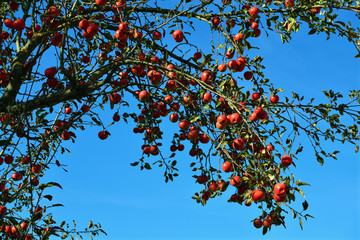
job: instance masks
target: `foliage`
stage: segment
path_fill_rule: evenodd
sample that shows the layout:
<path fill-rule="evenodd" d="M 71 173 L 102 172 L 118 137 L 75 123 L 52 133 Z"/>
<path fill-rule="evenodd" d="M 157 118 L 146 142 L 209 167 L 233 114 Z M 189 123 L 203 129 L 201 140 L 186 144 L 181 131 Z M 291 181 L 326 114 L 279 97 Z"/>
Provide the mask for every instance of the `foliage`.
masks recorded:
<path fill-rule="evenodd" d="M 0 10 L 2 23 L 0 71 L 1 162 L 0 229 L 6 239 L 47 239 L 52 235 L 64 238 L 84 234 L 97 235 L 103 231 L 100 224 L 91 224 L 82 232 L 67 223 L 52 219 L 51 208 L 62 204 L 51 204 L 53 197 L 45 192 L 50 187 L 62 188 L 59 183 L 41 181 L 49 167 L 63 167 L 60 154 L 70 151 L 63 146 L 64 140 L 75 142 L 76 134 L 90 126 L 99 127 L 99 138 L 105 140 L 110 135 L 111 125 L 133 121 L 137 124 L 134 133 L 143 134 L 142 158 L 130 165 L 149 170 L 155 165 L 163 167 L 166 182 L 178 176 L 176 153 L 185 149 L 182 141 L 188 140 L 192 146 L 188 151 L 193 160 L 190 165 L 196 180 L 202 187 L 192 198 L 204 205 L 212 198 L 220 196 L 226 189 L 234 193 L 228 201 L 244 205 L 256 204 L 261 211 L 254 223 L 255 227 L 262 227 L 264 235 L 272 226 L 285 225 L 285 213 L 291 211 L 294 218 L 307 219 L 308 202 L 304 200 L 301 211 L 291 207 L 298 193 L 304 197 L 301 187 L 308 184 L 295 179 L 292 172 L 297 154 L 304 150 L 297 138 L 301 135 L 307 135 L 312 145 L 317 161 L 323 164 L 326 158 L 335 158 L 339 150 L 327 149 L 319 143 L 323 140 L 354 144 L 356 153 L 359 149 L 360 94 L 358 90 L 351 90 L 347 97 L 336 91 L 323 91 L 329 102 L 319 104 L 314 98 L 307 102 L 299 93 L 293 93 L 291 98 L 280 96 L 284 89 L 277 89 L 263 73 L 262 56 L 253 56 L 252 50 L 260 48 L 251 44 L 252 40 L 262 34 L 279 34 L 283 42 L 289 43 L 293 34 L 303 27 L 307 27 L 310 34 L 326 34 L 328 38 L 335 36 L 346 37 L 359 53 L 359 30 L 340 18 L 346 14 L 359 15 L 360 7 L 357 1 L 245 1 L 237 0 L 208 1 L 104 0 L 41 0 L 1 1 Z M 162 145 L 162 136 L 167 133 L 162 127 L 163 119 L 168 117 L 179 128 L 170 145 Z M 210 28 L 209 37 L 203 39 L 211 48 L 202 50 L 203 43 L 194 43 L 191 34 L 199 28 Z M 113 123 L 108 126 L 103 125 L 101 114 L 107 104 L 114 113 Z M 46 58 L 56 58 L 56 66 L 48 66 Z M 173 154 L 164 157 L 162 149 L 170 147 Z M 125 106 L 130 106 L 131 112 L 119 113 Z M 125 122 L 117 123 L 121 119 Z"/>

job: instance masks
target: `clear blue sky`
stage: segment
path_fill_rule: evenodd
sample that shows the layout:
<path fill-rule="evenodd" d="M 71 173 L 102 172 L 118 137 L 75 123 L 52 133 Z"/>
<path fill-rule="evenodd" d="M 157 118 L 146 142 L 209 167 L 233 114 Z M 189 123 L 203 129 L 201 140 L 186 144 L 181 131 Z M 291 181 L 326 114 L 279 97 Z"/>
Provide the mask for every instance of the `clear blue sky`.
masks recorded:
<path fill-rule="evenodd" d="M 126 125 L 121 121 L 109 129 L 111 135 L 105 142 L 97 139 L 98 127 L 89 128 L 84 132 L 78 132 L 76 144 L 69 144 L 72 154 L 66 154 L 60 157 L 67 166 L 68 174 L 58 169 L 51 170 L 48 175 L 62 185 L 64 190 L 51 191 L 55 194 L 53 202 L 63 203 L 66 207 L 53 210 L 57 219 L 77 220 L 78 226 L 87 226 L 89 220 L 101 223 L 109 237 L 102 236 L 97 239 L 121 240 L 150 239 L 163 240 L 220 239 L 224 240 L 241 239 L 278 239 L 351 240 L 360 239 L 360 178 L 359 171 L 360 167 L 359 156 L 355 154 L 353 146 L 324 142 L 320 143 L 342 151 L 337 161 L 328 159 L 322 167 L 316 162 L 312 149 L 304 135 L 302 139 L 304 151 L 299 154 L 295 174 L 297 178 L 310 183 L 311 187 L 303 187 L 309 206 L 308 213 L 316 217 L 304 223 L 304 231 L 300 229 L 297 219 L 292 219 L 291 214 L 286 217 L 287 228 L 275 227 L 263 238 L 260 230 L 254 228 L 250 221 L 260 214 L 255 205 L 248 207 L 227 203 L 228 195 L 209 200 L 204 208 L 190 197 L 202 188 L 194 181 L 189 166 L 191 160 L 187 150 L 177 156 L 181 175 L 173 181 L 165 184 L 162 169 L 155 168 L 150 171 L 142 171 L 129 165 L 141 157 L 141 136 L 132 133 L 133 123 Z M 360 63 L 354 57 L 356 53 L 352 45 L 345 39 L 334 38 L 326 42 L 324 35 L 316 36 L 306 36 L 307 30 L 302 30 L 292 38 L 291 45 L 282 45 L 279 37 L 273 33 L 268 39 L 264 33 L 259 39 L 252 40 L 262 49 L 257 53 L 264 57 L 264 64 L 267 68 L 266 75 L 274 83 L 275 87 L 284 88 L 288 94 L 292 91 L 301 93 L 309 99 L 313 97 L 322 97 L 322 89 L 340 91 L 346 94 L 349 89 L 360 89 Z M 197 32 L 186 38 L 193 43 L 205 44 L 202 30 Z M 102 113 L 106 123 L 112 122 L 112 111 Z M 172 129 L 178 126 L 170 123 L 165 126 Z M 301 196 L 298 203 L 302 202 Z"/>

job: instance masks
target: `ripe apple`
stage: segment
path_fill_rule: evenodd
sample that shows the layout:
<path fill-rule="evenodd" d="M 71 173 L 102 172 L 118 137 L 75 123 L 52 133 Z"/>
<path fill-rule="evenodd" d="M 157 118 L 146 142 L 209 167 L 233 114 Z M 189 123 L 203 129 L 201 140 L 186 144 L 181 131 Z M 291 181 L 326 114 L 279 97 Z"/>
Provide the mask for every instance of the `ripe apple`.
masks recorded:
<path fill-rule="evenodd" d="M 140 101 L 144 101 L 148 99 L 150 96 L 150 94 L 145 90 L 144 90 L 140 92 L 138 96 L 139 96 Z"/>
<path fill-rule="evenodd" d="M 205 175 L 201 175 L 197 177 L 197 182 L 200 184 L 204 184 L 208 181 L 208 177 Z"/>
<path fill-rule="evenodd" d="M 253 77 L 253 73 L 250 71 L 246 71 L 244 74 L 244 78 L 247 80 L 251 80 Z"/>
<path fill-rule="evenodd" d="M 33 173 L 37 173 L 41 172 L 41 165 L 39 164 L 34 164 L 31 169 L 31 170 Z"/>
<path fill-rule="evenodd" d="M 40 213 L 41 213 L 43 209 L 41 209 L 43 208 L 39 206 L 37 207 L 36 207 L 34 212 L 35 214 Z"/>
<path fill-rule="evenodd" d="M 250 202 L 246 200 L 245 203 L 244 201 L 245 206 L 251 206 L 251 202 Z"/>
<path fill-rule="evenodd" d="M 18 232 L 17 228 L 14 226 L 12 226 L 11 229 L 11 233 L 14 235 L 16 235 Z"/>
<path fill-rule="evenodd" d="M 249 121 L 254 122 L 259 120 L 258 115 L 255 113 L 251 113 L 249 116 Z"/>
<path fill-rule="evenodd" d="M 245 36 L 241 33 L 237 33 L 234 37 L 234 40 L 239 43 L 243 41 L 244 37 Z"/>
<path fill-rule="evenodd" d="M 207 135 L 203 134 L 200 134 L 199 137 L 199 141 L 204 144 L 208 143 L 210 140 L 210 139 Z"/>
<path fill-rule="evenodd" d="M 281 197 L 287 194 L 287 189 L 288 191 L 286 184 L 282 183 L 277 183 L 274 187 L 274 194 L 275 194 Z"/>
<path fill-rule="evenodd" d="M 71 107 L 67 107 L 66 109 L 65 107 L 65 114 L 71 114 L 72 112 L 72 108 Z"/>
<path fill-rule="evenodd" d="M 190 126 L 190 122 L 187 120 L 182 120 L 184 121 L 180 121 L 179 124 L 180 129 L 185 130 L 189 128 Z"/>
<path fill-rule="evenodd" d="M 253 225 L 257 228 L 261 228 L 263 225 L 263 221 L 262 223 L 261 219 L 255 219 L 253 223 Z"/>
<path fill-rule="evenodd" d="M 293 7 L 294 5 L 294 0 L 285 0 L 285 6 L 288 7 Z"/>
<path fill-rule="evenodd" d="M 285 166 L 286 167 L 290 166 L 292 163 L 292 157 L 288 155 L 284 155 L 281 159 L 281 164 Z"/>
<path fill-rule="evenodd" d="M 272 220 L 269 218 L 265 218 L 263 221 L 263 226 L 266 228 L 270 228 L 272 224 Z"/>
<path fill-rule="evenodd" d="M 233 58 L 234 54 L 234 52 L 229 51 L 228 53 L 227 51 L 225 56 L 228 60 L 229 59 Z"/>
<path fill-rule="evenodd" d="M 19 6 L 18 3 L 12 1 L 12 2 L 9 3 L 9 9 L 13 11 L 17 11 Z"/>
<path fill-rule="evenodd" d="M 210 183 L 209 188 L 211 191 L 215 192 L 217 190 L 218 186 L 219 185 L 215 182 L 211 182 L 213 183 Z"/>
<path fill-rule="evenodd" d="M 196 52 L 194 55 L 194 59 L 198 59 L 196 60 L 201 59 L 202 55 L 202 53 L 200 52 Z"/>
<path fill-rule="evenodd" d="M 211 195 L 212 194 L 208 191 L 206 191 L 202 194 L 202 198 L 207 201 L 210 197 Z"/>
<path fill-rule="evenodd" d="M 251 27 L 251 28 L 255 30 L 256 29 L 258 29 L 259 25 L 257 22 L 252 22 Z"/>
<path fill-rule="evenodd" d="M 82 30 L 86 30 L 90 23 L 87 19 L 84 19 L 79 22 L 79 26 Z"/>
<path fill-rule="evenodd" d="M 208 83 L 209 85 L 209 80 L 210 82 L 213 78 L 210 71 L 208 70 L 206 70 L 202 72 L 201 76 L 201 80 Z"/>
<path fill-rule="evenodd" d="M 84 104 L 83 104 L 81 108 L 81 110 L 84 114 L 85 113 L 89 112 L 90 108 L 88 105 Z"/>
<path fill-rule="evenodd" d="M 24 157 L 22 160 L 22 164 L 29 164 L 30 162 L 30 158 L 28 157 Z"/>
<path fill-rule="evenodd" d="M 7 164 L 12 164 L 14 160 L 14 157 L 10 155 L 8 155 L 4 157 L 4 162 Z"/>
<path fill-rule="evenodd" d="M 235 26 L 236 23 L 234 19 L 228 19 L 226 22 L 226 26 L 230 28 L 236 27 Z"/>
<path fill-rule="evenodd" d="M 240 124 L 238 123 L 242 122 L 243 119 L 242 118 L 240 115 L 241 114 L 235 113 L 234 113 L 230 115 L 228 119 L 229 119 L 231 124 Z"/>
<path fill-rule="evenodd" d="M 220 16 L 216 16 L 212 18 L 212 22 L 214 26 L 219 26 L 221 22 L 220 18 L 218 17 Z"/>
<path fill-rule="evenodd" d="M 120 102 L 121 101 L 121 97 L 120 94 L 119 94 L 115 92 L 113 93 L 111 93 L 109 97 L 111 103 L 112 102 L 114 104 L 116 104 Z"/>
<path fill-rule="evenodd" d="M 13 28 L 13 25 L 14 21 L 10 19 L 5 19 L 4 23 L 6 27 L 11 28 Z"/>
<path fill-rule="evenodd" d="M 259 11 L 259 9 L 255 6 L 256 7 L 251 7 L 249 10 L 249 12 L 250 16 L 255 17 L 258 15 Z"/>
<path fill-rule="evenodd" d="M 180 30 L 175 30 L 173 33 L 173 37 L 176 42 L 182 42 L 183 40 L 184 35 L 182 31 Z"/>
<path fill-rule="evenodd" d="M 286 194 L 282 196 L 279 196 L 274 193 L 273 196 L 274 200 L 277 202 L 282 202 L 286 201 L 287 197 L 287 195 Z"/>
<path fill-rule="evenodd" d="M 12 27 L 19 31 L 21 31 L 25 28 L 25 24 L 24 20 L 20 19 L 18 19 L 14 21 Z"/>
<path fill-rule="evenodd" d="M 316 14 L 320 13 L 321 8 L 320 7 L 316 7 L 311 9 L 314 14 Z"/>
<path fill-rule="evenodd" d="M 230 61 L 229 61 L 228 65 L 229 69 L 235 70 L 239 67 L 236 60 L 232 60 Z"/>
<path fill-rule="evenodd" d="M 52 89 L 56 89 L 58 87 L 59 83 L 59 81 L 55 78 L 49 78 L 46 83 L 47 83 L 48 87 Z"/>
<path fill-rule="evenodd" d="M 232 171 L 232 163 L 227 161 L 223 163 L 222 165 L 222 169 L 224 172 L 228 172 L 227 173 Z"/>
<path fill-rule="evenodd" d="M 153 34 L 153 38 L 156 40 L 160 40 L 162 38 L 162 34 L 158 31 L 155 31 Z"/>
<path fill-rule="evenodd" d="M 217 122 L 220 124 L 227 124 L 228 119 L 227 118 L 225 115 L 220 115 L 219 117 L 218 115 Z"/>
<path fill-rule="evenodd" d="M 198 138 L 199 134 L 199 130 L 197 129 L 192 129 L 194 130 L 190 130 L 187 135 L 187 139 L 190 140 L 196 140 Z"/>
<path fill-rule="evenodd" d="M 108 132 L 106 131 L 101 131 L 98 133 L 98 137 L 102 140 L 104 140 L 108 138 Z"/>
<path fill-rule="evenodd" d="M 119 24 L 118 29 L 122 32 L 127 32 L 128 30 L 128 24 L 125 22 L 123 22 Z"/>
<path fill-rule="evenodd" d="M 257 92 L 255 92 L 251 95 L 251 99 L 254 101 L 259 100 L 261 96 L 261 94 Z"/>
<path fill-rule="evenodd" d="M 168 96 L 164 97 L 164 101 L 169 104 L 173 102 L 173 97 L 170 95 L 166 95 Z"/>
<path fill-rule="evenodd" d="M 22 174 L 18 172 L 16 172 L 11 175 L 13 176 L 11 176 L 14 181 L 18 181 L 22 179 Z"/>
<path fill-rule="evenodd" d="M 92 24 L 90 23 L 88 27 L 86 29 L 86 34 L 87 32 L 90 36 L 90 38 L 94 37 L 98 32 L 99 30 L 98 26 L 96 24 Z"/>
<path fill-rule="evenodd" d="M 4 206 L 0 206 L 0 215 L 6 215 L 7 211 L 7 208 Z"/>
<path fill-rule="evenodd" d="M 207 92 L 205 92 L 202 97 L 202 100 L 205 104 L 213 102 L 212 101 L 212 97 L 211 93 Z"/>
<path fill-rule="evenodd" d="M 253 190 L 251 194 L 251 196 L 254 201 L 255 202 L 259 202 L 263 200 L 264 200 L 265 196 L 264 192 L 261 190 L 255 189 L 257 190 Z"/>
<path fill-rule="evenodd" d="M 241 180 L 240 176 L 233 176 L 235 177 L 231 178 L 230 183 L 232 186 L 239 187 L 241 184 Z"/>
<path fill-rule="evenodd" d="M 158 151 L 159 151 L 158 147 L 156 145 L 152 145 L 151 147 L 150 145 L 150 151 L 151 155 L 158 155 Z"/>
<path fill-rule="evenodd" d="M 183 151 L 184 149 L 184 145 L 183 144 L 179 144 L 179 146 L 177 147 L 179 151 Z"/>
<path fill-rule="evenodd" d="M 106 0 L 96 0 L 96 4 L 99 6 L 105 6 L 106 4 Z"/>
<path fill-rule="evenodd" d="M 172 113 L 169 118 L 172 123 L 173 121 L 173 123 L 178 121 L 179 117 L 177 113 Z"/>
<path fill-rule="evenodd" d="M 86 56 L 83 56 L 82 58 L 82 62 L 86 64 L 90 62 L 90 57 Z"/>
<path fill-rule="evenodd" d="M 71 137 L 71 133 L 67 131 L 65 131 L 61 134 L 61 138 L 64 140 L 69 140 Z"/>
<path fill-rule="evenodd" d="M 278 103 L 279 99 L 279 96 L 277 95 L 273 95 L 270 97 L 270 101 L 275 104 Z"/>
<path fill-rule="evenodd" d="M 254 29 L 255 37 L 259 37 L 261 34 L 261 30 L 257 28 L 258 29 Z"/>
<path fill-rule="evenodd" d="M 26 230 L 28 228 L 28 224 L 25 222 L 24 222 L 20 224 L 20 228 L 23 230 Z"/>
<path fill-rule="evenodd" d="M 236 138 L 238 139 L 235 139 L 232 145 L 234 149 L 238 150 L 242 150 L 244 148 L 245 144 L 244 140 L 240 138 Z"/>
<path fill-rule="evenodd" d="M 225 72 L 227 68 L 227 65 L 223 63 L 219 65 L 218 66 L 218 71 L 223 72 Z"/>

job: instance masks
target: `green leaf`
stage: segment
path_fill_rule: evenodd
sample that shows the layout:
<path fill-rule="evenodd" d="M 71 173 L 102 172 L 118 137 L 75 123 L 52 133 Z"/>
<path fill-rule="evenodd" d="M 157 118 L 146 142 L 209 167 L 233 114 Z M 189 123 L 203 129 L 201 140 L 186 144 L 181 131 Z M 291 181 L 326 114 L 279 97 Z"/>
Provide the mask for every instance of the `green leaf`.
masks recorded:
<path fill-rule="evenodd" d="M 309 31 L 308 35 L 314 35 L 312 34 L 316 33 L 316 29 L 313 29 Z"/>
<path fill-rule="evenodd" d="M 216 49 L 218 50 L 226 46 L 224 45 L 226 44 L 222 44 L 218 46 L 217 47 Z"/>
<path fill-rule="evenodd" d="M 306 200 L 302 203 L 302 204 L 304 211 L 307 210 L 308 206 L 309 206 Z"/>
<path fill-rule="evenodd" d="M 299 223 L 302 230 L 303 230 L 303 225 L 301 217 L 299 217 Z"/>
<path fill-rule="evenodd" d="M 50 195 L 44 195 L 43 198 L 45 198 L 49 200 L 50 201 L 52 201 L 53 197 Z"/>
<path fill-rule="evenodd" d="M 293 188 L 300 193 L 302 197 L 306 198 L 305 197 L 305 196 L 301 189 L 299 188 Z"/>
<path fill-rule="evenodd" d="M 60 188 L 61 190 L 62 188 L 63 187 L 59 184 L 55 182 L 51 182 L 44 184 L 40 184 L 38 188 L 41 190 L 43 190 L 48 187 L 51 187 L 56 186 Z"/>
<path fill-rule="evenodd" d="M 145 163 L 144 168 L 148 170 L 152 169 L 151 168 L 150 164 L 149 163 Z"/>

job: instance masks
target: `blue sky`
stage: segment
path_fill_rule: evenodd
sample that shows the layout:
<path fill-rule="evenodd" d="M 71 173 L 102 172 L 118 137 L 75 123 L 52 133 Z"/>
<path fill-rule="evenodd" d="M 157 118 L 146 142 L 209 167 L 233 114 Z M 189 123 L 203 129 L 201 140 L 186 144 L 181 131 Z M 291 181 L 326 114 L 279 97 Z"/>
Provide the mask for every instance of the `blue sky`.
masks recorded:
<path fill-rule="evenodd" d="M 68 174 L 56 168 L 48 172 L 48 177 L 62 185 L 64 190 L 52 191 L 54 195 L 53 202 L 63 203 L 66 207 L 53 210 L 57 219 L 76 220 L 79 227 L 86 227 L 89 220 L 101 223 L 109 237 L 102 236 L 97 239 L 126 240 L 142 239 L 146 240 L 157 239 L 177 240 L 206 239 L 279 239 L 354 240 L 360 238 L 360 172 L 359 155 L 355 154 L 353 146 L 322 142 L 321 144 L 337 150 L 341 150 L 337 161 L 328 158 L 322 167 L 317 163 L 312 150 L 305 135 L 301 138 L 305 151 L 300 153 L 296 162 L 295 176 L 305 182 L 311 183 L 311 187 L 303 187 L 309 206 L 308 213 L 316 217 L 304 223 L 304 230 L 300 229 L 297 219 L 292 219 L 291 215 L 286 216 L 287 228 L 275 227 L 263 238 L 260 230 L 255 229 L 250 221 L 260 215 L 255 205 L 248 207 L 227 203 L 230 194 L 210 200 L 204 208 L 190 197 L 202 188 L 195 181 L 189 168 L 190 160 L 187 150 L 177 156 L 181 175 L 173 181 L 165 184 L 162 169 L 155 168 L 150 171 L 142 171 L 129 165 L 141 157 L 141 136 L 132 133 L 133 123 L 126 125 L 122 120 L 109 129 L 111 135 L 105 142 L 98 139 L 97 134 L 100 129 L 96 127 L 89 128 L 84 132 L 78 132 L 76 144 L 68 144 L 72 154 L 66 154 L 59 157 L 67 166 Z M 257 53 L 264 57 L 265 75 L 272 80 L 276 87 L 285 89 L 287 93 L 279 93 L 280 98 L 293 91 L 301 93 L 309 99 L 313 97 L 322 97 L 322 90 L 333 89 L 345 93 L 348 89 L 360 89 L 360 63 L 354 57 L 356 53 L 352 45 L 345 39 L 334 38 L 327 41 L 325 36 L 307 36 L 305 29 L 294 35 L 290 45 L 282 45 L 279 37 L 273 33 L 268 39 L 264 33 L 259 39 L 251 40 L 262 49 Z M 200 31 L 187 38 L 197 44 L 205 44 Z M 106 123 L 111 123 L 113 111 L 108 111 L 101 114 Z M 178 125 L 167 123 L 165 128 L 174 129 Z M 303 199 L 299 197 L 299 210 Z"/>

